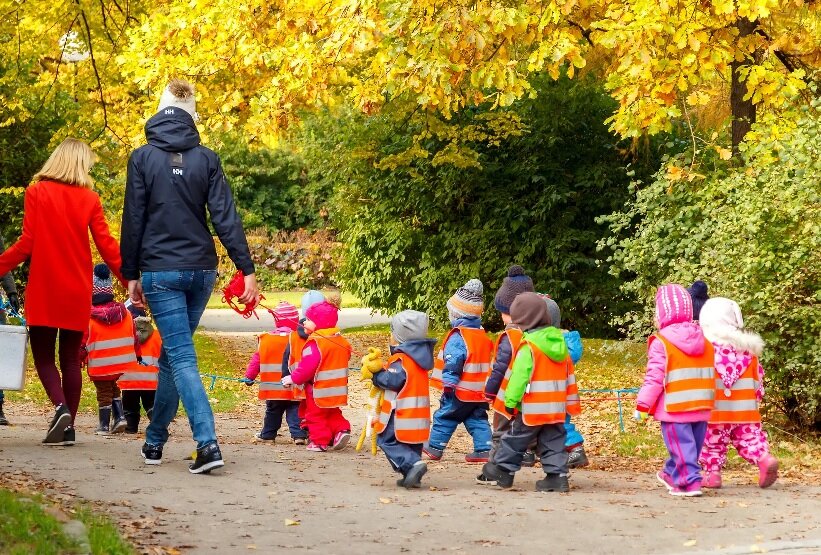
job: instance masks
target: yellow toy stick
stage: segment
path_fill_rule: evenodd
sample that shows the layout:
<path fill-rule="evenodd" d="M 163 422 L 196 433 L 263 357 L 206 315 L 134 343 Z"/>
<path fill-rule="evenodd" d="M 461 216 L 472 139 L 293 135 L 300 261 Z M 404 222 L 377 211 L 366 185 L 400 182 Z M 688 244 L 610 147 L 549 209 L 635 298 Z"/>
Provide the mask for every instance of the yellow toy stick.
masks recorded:
<path fill-rule="evenodd" d="M 366 438 L 371 437 L 371 451 L 373 455 L 377 455 L 377 434 L 373 433 L 372 427 L 375 420 L 379 418 L 379 413 L 384 393 L 382 390 L 372 385 L 369 393 L 368 404 L 368 409 L 366 414 L 365 425 L 361 433 L 356 446 L 356 451 L 359 452 L 364 446 Z M 374 373 L 380 371 L 383 367 L 383 363 L 381 357 L 381 349 L 370 347 L 367 355 L 362 358 L 362 366 L 360 372 L 360 376 L 363 381 L 372 379 Z"/>

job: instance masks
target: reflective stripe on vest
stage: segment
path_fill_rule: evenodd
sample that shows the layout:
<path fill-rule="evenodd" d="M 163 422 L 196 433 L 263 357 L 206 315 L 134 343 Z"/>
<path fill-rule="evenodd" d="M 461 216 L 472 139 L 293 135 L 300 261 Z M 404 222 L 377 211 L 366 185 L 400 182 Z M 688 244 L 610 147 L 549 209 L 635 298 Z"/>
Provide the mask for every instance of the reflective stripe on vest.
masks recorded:
<path fill-rule="evenodd" d="M 548 424 L 564 423 L 566 414 L 576 415 L 580 414 L 580 406 L 572 361 L 569 354 L 564 361 L 558 362 L 551 359 L 525 338 L 523 344 L 529 345 L 529 351 L 533 361 L 533 369 L 528 387 L 522 399 L 521 407 L 523 423 L 529 426 L 536 426 Z M 520 350 L 517 356 L 528 356 L 525 352 Z"/>
<path fill-rule="evenodd" d="M 159 369 L 158 363 L 162 348 L 162 342 L 158 331 L 154 331 L 148 339 L 140 347 L 142 365 L 138 366 L 138 370 L 131 372 L 126 372 L 118 379 L 117 384 L 121 390 L 144 390 L 148 391 L 157 390 Z"/>
<path fill-rule="evenodd" d="M 88 354 L 87 363 L 89 376 L 93 379 L 103 377 L 114 376 L 133 371 L 140 371 L 140 367 L 137 361 L 134 343 L 134 328 L 131 315 L 126 311 L 123 320 L 114 324 L 106 325 L 92 318 L 89 323 L 89 333 L 86 348 Z"/>
<path fill-rule="evenodd" d="M 502 337 L 506 335 L 511 344 L 511 357 L 498 392 L 491 406 L 495 412 L 510 420 L 511 414 L 505 409 L 505 391 L 511 375 L 514 361 L 523 336 L 523 332 L 517 328 L 512 328 L 503 332 L 497 339 L 495 350 L 498 354 L 498 348 L 501 341 Z"/>
<path fill-rule="evenodd" d="M 348 383 L 348 364 L 350 359 L 351 347 L 348 341 L 334 329 L 329 330 L 320 330 L 321 335 L 317 333 L 312 334 L 308 341 L 314 341 L 320 351 L 321 361 L 313 380 L 313 395 L 316 405 L 321 408 L 343 407 L 347 405 Z"/>
<path fill-rule="evenodd" d="M 264 333 L 259 336 L 259 346 L 258 346 L 260 366 L 258 399 L 263 400 L 281 400 L 286 401 L 294 399 L 292 391 L 281 384 L 281 380 L 283 376 L 282 365 L 285 351 L 289 344 L 289 333 Z"/>
<path fill-rule="evenodd" d="M 289 345 L 290 347 L 288 365 L 291 373 L 295 370 L 302 358 L 302 353 L 307 339 L 304 339 L 295 331 L 289 335 Z M 291 389 L 292 395 L 294 400 L 302 400 L 306 399 L 305 389 L 303 385 L 292 385 Z"/>
<path fill-rule="evenodd" d="M 397 353 L 390 357 L 384 367 L 387 372 L 395 372 L 391 367 L 394 363 L 399 362 L 406 374 L 406 380 L 403 387 L 399 392 L 391 391 L 385 391 L 381 406 L 378 420 L 373 423 L 377 433 L 383 433 L 390 419 L 391 414 L 395 411 L 394 428 L 397 440 L 403 443 L 413 444 L 426 443 L 429 438 L 431 419 L 428 372 L 416 363 L 413 358 L 404 353 Z"/>
<path fill-rule="evenodd" d="M 653 335 L 650 339 L 656 338 L 663 343 L 667 357 L 667 364 L 664 389 L 665 387 L 664 407 L 666 412 L 692 412 L 702 410 L 712 410 L 714 403 L 715 389 L 714 351 L 711 343 L 704 338 L 705 350 L 701 355 L 695 356 L 687 355 L 666 339 L 660 335 Z"/>
<path fill-rule="evenodd" d="M 715 405 L 709 421 L 712 424 L 727 424 L 756 423 L 761 421 L 759 406 L 756 392 L 759 386 L 759 363 L 757 357 L 753 357 L 750 363 L 742 374 L 736 381 L 730 389 L 726 389 L 720 375 L 715 380 Z"/>
<path fill-rule="evenodd" d="M 441 390 L 444 386 L 442 381 L 444 365 L 444 347 L 452 335 L 458 331 L 466 345 L 467 355 L 459 381 L 455 386 L 456 398 L 466 402 L 484 402 L 484 387 L 490 372 L 493 344 L 484 329 L 479 329 L 460 327 L 451 330 L 445 338 L 442 349 L 437 357 L 430 380 L 432 386 Z"/>

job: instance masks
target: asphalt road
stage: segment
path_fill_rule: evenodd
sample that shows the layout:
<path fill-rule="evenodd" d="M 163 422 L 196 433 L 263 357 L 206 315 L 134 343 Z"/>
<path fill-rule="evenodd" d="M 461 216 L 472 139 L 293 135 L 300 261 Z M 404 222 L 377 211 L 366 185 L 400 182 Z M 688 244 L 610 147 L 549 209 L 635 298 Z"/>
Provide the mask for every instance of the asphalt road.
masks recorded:
<path fill-rule="evenodd" d="M 274 327 L 272 318 L 265 310 L 257 311 L 259 319 L 253 317 L 246 319 L 229 309 L 206 309 L 200 321 L 200 325 L 205 331 L 220 332 L 249 332 L 258 333 L 269 331 Z M 389 322 L 389 318 L 379 313 L 373 314 L 369 308 L 345 308 L 340 311 L 339 328 L 344 329 L 373 324 L 385 324 Z"/>

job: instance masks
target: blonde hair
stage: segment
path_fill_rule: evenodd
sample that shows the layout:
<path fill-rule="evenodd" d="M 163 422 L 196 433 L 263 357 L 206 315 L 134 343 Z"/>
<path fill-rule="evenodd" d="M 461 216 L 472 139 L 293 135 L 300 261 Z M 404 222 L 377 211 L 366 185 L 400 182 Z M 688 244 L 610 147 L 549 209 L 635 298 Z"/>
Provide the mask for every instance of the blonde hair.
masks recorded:
<path fill-rule="evenodd" d="M 78 139 L 67 138 L 54 150 L 38 173 L 33 177 L 34 181 L 50 180 L 90 189 L 94 183 L 88 172 L 96 161 L 96 156 L 87 143 Z"/>

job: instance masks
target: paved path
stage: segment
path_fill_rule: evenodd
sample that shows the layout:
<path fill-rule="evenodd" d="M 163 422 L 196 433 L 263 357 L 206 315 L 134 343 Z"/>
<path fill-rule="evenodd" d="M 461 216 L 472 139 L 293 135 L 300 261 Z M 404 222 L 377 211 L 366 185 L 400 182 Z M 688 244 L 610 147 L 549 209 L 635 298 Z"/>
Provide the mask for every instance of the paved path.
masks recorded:
<path fill-rule="evenodd" d="M 146 467 L 139 455 L 140 437 L 105 438 L 92 435 L 94 424 L 91 414 L 80 417 L 77 446 L 50 449 L 39 445 L 48 415 L 15 414 L 15 407 L 9 407 L 16 426 L 0 428 L 0 484 L 6 474 L 21 471 L 65 484 L 83 498 L 109 504 L 111 514 L 144 527 L 160 544 L 180 547 L 186 553 L 317 553 L 328 554 L 461 553 L 474 555 L 563 554 L 629 554 L 760 553 L 773 546 L 772 552 L 795 555 L 821 552 L 821 487 L 781 484 L 763 491 L 745 480 L 697 499 L 675 499 L 667 495 L 651 474 L 581 470 L 573 472 L 571 494 L 540 494 L 532 491 L 540 470 L 524 469 L 516 479 L 516 489 L 507 491 L 475 485 L 473 478 L 479 468 L 461 462 L 461 453 L 448 452 L 443 462 L 431 463 L 424 490 L 406 491 L 396 487 L 386 459 L 352 451 L 316 454 L 288 443 L 257 445 L 247 441 L 257 428 L 259 415 L 216 417 L 227 465 L 221 475 L 190 476 L 185 459 L 192 447 L 186 419 L 180 417 L 172 427 L 172 440 L 166 447 L 162 466 Z"/>
<path fill-rule="evenodd" d="M 259 333 L 270 330 L 273 326 L 273 320 L 264 310 L 258 311 L 260 319 L 254 318 L 244 319 L 232 310 L 228 309 L 206 309 L 200 321 L 200 326 L 208 331 L 225 332 L 250 332 Z M 340 322 L 339 327 L 343 329 L 374 324 L 385 324 L 389 322 L 389 318 L 378 313 L 372 314 L 371 309 L 361 308 L 345 308 L 340 311 Z"/>

